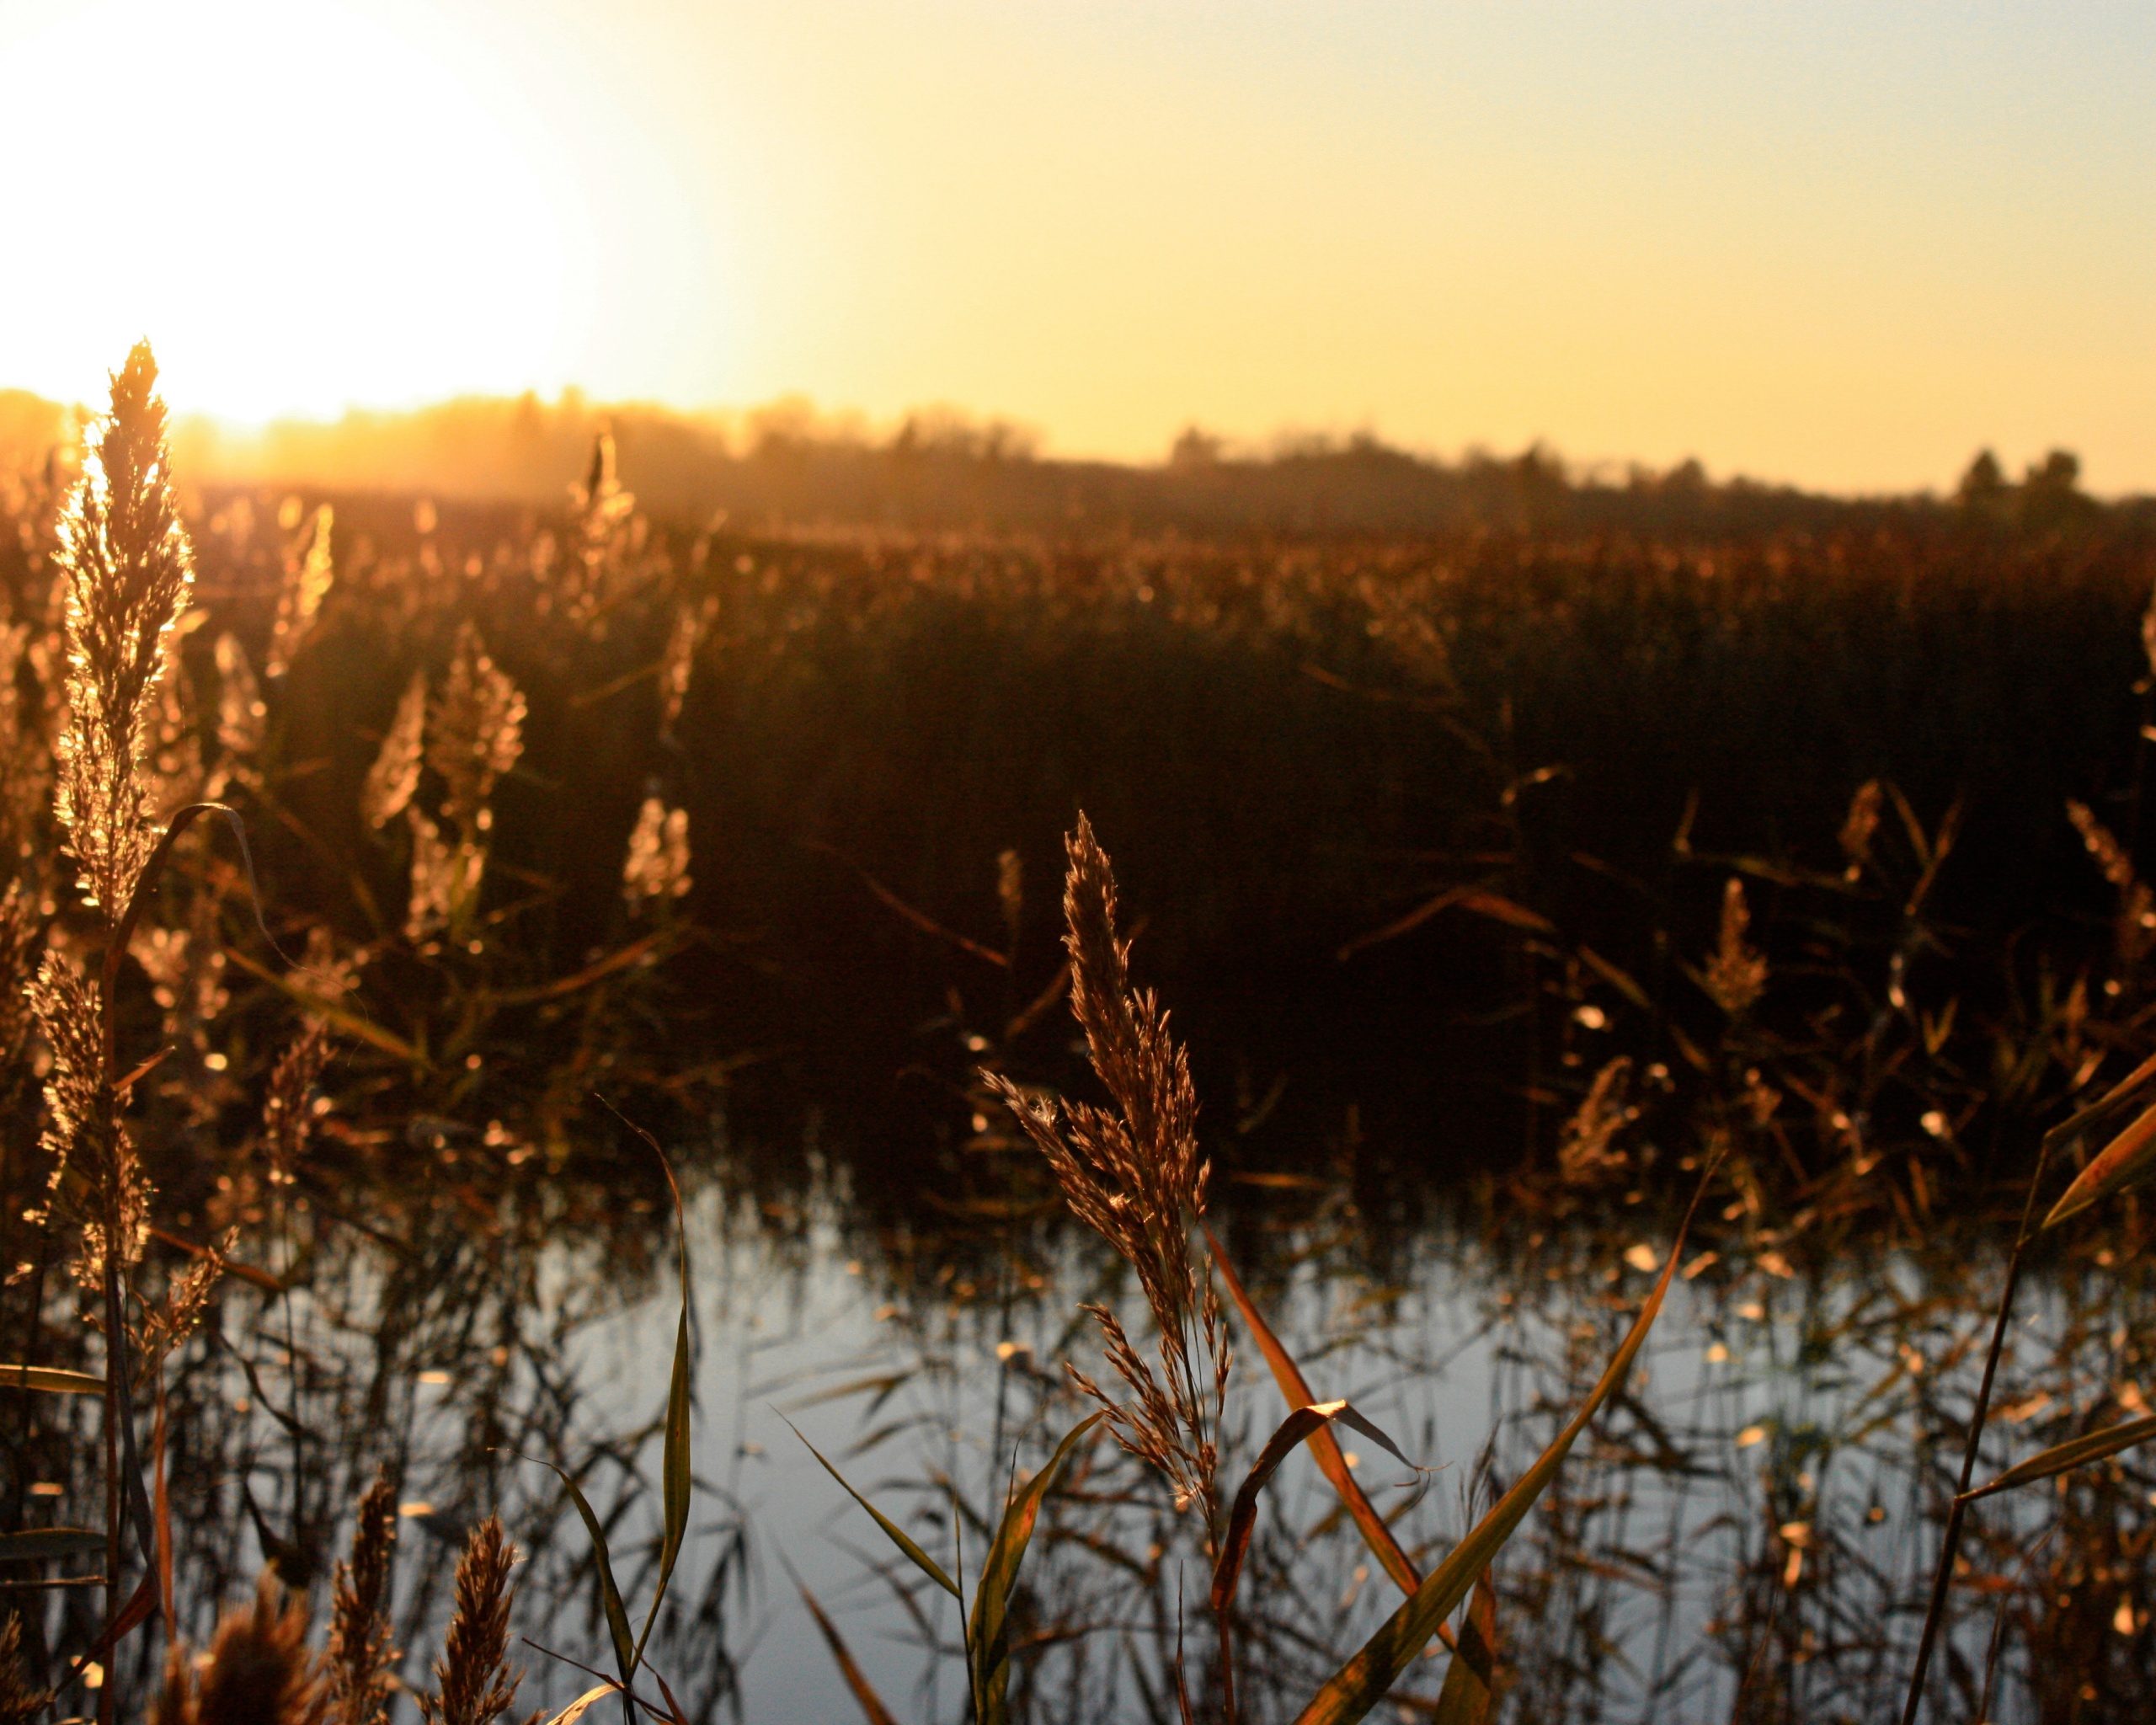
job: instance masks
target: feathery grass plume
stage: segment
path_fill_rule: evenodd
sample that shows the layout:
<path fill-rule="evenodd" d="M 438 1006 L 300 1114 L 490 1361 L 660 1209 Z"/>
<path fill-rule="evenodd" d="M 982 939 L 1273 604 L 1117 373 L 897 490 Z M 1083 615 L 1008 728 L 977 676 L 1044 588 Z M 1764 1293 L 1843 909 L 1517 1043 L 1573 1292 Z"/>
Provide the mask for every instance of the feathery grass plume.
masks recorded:
<path fill-rule="evenodd" d="M 76 1231 L 78 1242 L 72 1272 L 85 1290 L 101 1296 L 109 1252 L 123 1273 L 140 1261 L 146 1240 L 151 1188 L 120 1114 L 114 1090 L 106 1077 L 96 987 L 58 954 L 48 952 L 29 989 L 29 1003 L 51 1057 L 45 1088 L 48 1117 L 41 1145 L 51 1162 L 46 1205 L 40 1220 Z M 93 1301 L 92 1323 L 103 1325 L 103 1308 Z"/>
<path fill-rule="evenodd" d="M 295 1183 L 296 1167 L 312 1135 L 313 1124 L 312 1092 L 334 1051 L 327 1025 L 318 1020 L 312 1020 L 280 1058 L 272 1072 L 262 1115 L 270 1183 L 286 1187 Z"/>
<path fill-rule="evenodd" d="M 33 896 L 18 879 L 0 893 L 0 1094 L 13 1093 L 33 1017 L 29 991 L 38 969 L 40 937 L 40 917 Z"/>
<path fill-rule="evenodd" d="M 707 598 L 701 606 L 681 605 L 679 608 L 661 658 L 659 672 L 659 686 L 661 706 L 661 737 L 670 737 L 682 713 L 693 675 L 695 654 L 717 615 L 716 598 Z"/>
<path fill-rule="evenodd" d="M 286 676 L 294 657 L 312 629 L 316 616 L 335 577 L 330 547 L 334 513 L 326 503 L 314 512 L 304 556 L 295 556 L 293 548 L 288 548 L 286 559 L 286 579 L 280 595 L 270 647 L 264 665 L 264 675 L 273 679 Z"/>
<path fill-rule="evenodd" d="M 439 1694 L 418 1697 L 422 1717 L 428 1725 L 488 1725 L 512 1706 L 521 1674 L 505 1663 L 510 1605 L 509 1573 L 515 1554 L 497 1518 L 489 1516 L 472 1530 L 456 1575 L 454 1614 L 445 1639 L 443 1656 L 435 1664 Z"/>
<path fill-rule="evenodd" d="M 2121 969 L 2132 971 L 2146 954 L 2156 930 L 2156 895 L 2141 880 L 2124 846 L 2087 805 L 2070 798 L 2067 804 L 2068 812 L 2089 853 L 2118 895 L 2118 957 Z"/>
<path fill-rule="evenodd" d="M 573 622 L 588 622 L 613 598 L 620 582 L 633 537 L 635 497 L 621 486 L 617 478 L 615 441 L 610 430 L 601 429 L 595 439 L 591 464 L 584 483 L 572 489 L 572 504 L 576 517 L 576 548 L 566 572 L 568 585 L 565 607 Z"/>
<path fill-rule="evenodd" d="M 29 851 L 41 813 L 48 805 L 51 788 L 50 757 L 32 713 L 26 713 L 18 680 L 19 671 L 31 643 L 32 628 L 26 620 L 0 623 L 0 868 L 12 867 Z"/>
<path fill-rule="evenodd" d="M 522 752 L 522 726 L 527 708 L 524 695 L 488 653 L 476 628 L 467 621 L 460 630 L 447 675 L 427 714 L 425 760 L 444 782 L 442 811 L 469 838 L 476 838 L 491 826 L 490 794 L 497 779 L 515 765 Z"/>
<path fill-rule="evenodd" d="M 67 723 L 59 745 L 58 815 L 77 864 L 85 900 L 116 917 L 125 907 L 157 838 L 145 783 L 157 688 L 173 627 L 192 588 L 192 556 L 171 486 L 163 403 L 152 393 L 157 371 L 148 344 L 141 342 L 111 380 L 110 411 L 94 448 L 94 461 L 71 495 L 61 524 L 59 558 L 65 578 Z"/>
<path fill-rule="evenodd" d="M 224 754 L 213 784 L 213 794 L 234 778 L 261 750 L 268 710 L 243 644 L 229 630 L 218 635 L 213 651 L 220 680 L 216 735 Z"/>
<path fill-rule="evenodd" d="M 691 889 L 687 809 L 667 809 L 658 796 L 647 796 L 630 838 L 624 868 L 624 895 L 632 914 L 650 904 L 681 897 Z"/>
<path fill-rule="evenodd" d="M 1632 1064 L 1630 1056 L 1619 1056 L 1605 1064 L 1596 1075 L 1588 1092 L 1563 1130 L 1557 1152 L 1561 1177 L 1566 1184 L 1591 1184 L 1622 1172 L 1629 1165 L 1627 1153 L 1613 1146 L 1617 1134 L 1637 1119 L 1641 1110 L 1630 1101 L 1630 1083 Z"/>
<path fill-rule="evenodd" d="M 379 830 L 408 806 L 419 788 L 423 756 L 423 734 L 428 698 L 427 678 L 423 670 L 414 672 L 404 692 L 361 788 L 360 812 L 371 826 Z"/>
<path fill-rule="evenodd" d="M 393 1685 L 389 1599 L 398 1523 L 396 1493 L 386 1471 L 382 1471 L 358 1506 L 349 1564 L 339 1560 L 334 1571 L 333 1620 L 326 1651 L 330 1725 L 386 1725 Z"/>
<path fill-rule="evenodd" d="M 12 1611 L 0 1629 L 0 1725 L 29 1725 L 45 1709 L 51 1699 L 51 1692 L 31 1690 L 20 1652 L 20 1625 L 19 1617 Z"/>
<path fill-rule="evenodd" d="M 141 1372 L 148 1374 L 183 1344 L 196 1327 L 224 1271 L 226 1260 L 236 1246 L 239 1231 L 237 1226 L 227 1228 L 217 1242 L 172 1277 L 163 1306 L 147 1306 L 139 1325 L 130 1326 Z"/>
<path fill-rule="evenodd" d="M 1870 848 L 1880 821 L 1884 794 L 1879 779 L 1866 780 L 1854 793 L 1838 838 L 1846 862 L 1845 879 L 1854 883 L 1870 858 Z"/>
<path fill-rule="evenodd" d="M 413 836 L 406 937 L 419 942 L 453 925 L 476 900 L 488 858 L 485 846 L 464 837 L 446 836 L 442 828 L 414 804 L 405 810 Z"/>
<path fill-rule="evenodd" d="M 1765 957 L 1744 943 L 1751 918 L 1741 880 L 1732 874 L 1726 883 L 1716 948 L 1705 969 L 1703 983 L 1710 997 L 1732 1017 L 1740 1017 L 1751 1009 L 1764 992 L 1769 973 Z"/>
<path fill-rule="evenodd" d="M 294 1595 L 288 1603 L 278 1580 L 266 1569 L 259 1578 L 253 1604 L 227 1613 L 218 1626 L 195 1700 L 195 1725 L 323 1725 L 328 1693 L 305 1640 L 308 1617 L 303 1597 Z"/>
<path fill-rule="evenodd" d="M 996 1073 L 982 1076 L 1011 1109 L 1049 1165 L 1075 1215 L 1101 1234 L 1134 1268 L 1159 1327 L 1159 1374 L 1137 1353 L 1113 1311 L 1092 1306 L 1110 1362 L 1131 1396 L 1121 1402 L 1066 1362 L 1072 1381 L 1107 1412 L 1110 1429 L 1125 1451 L 1158 1469 L 1171 1486 L 1177 1510 L 1200 1503 L 1209 1530 L 1218 1523 L 1217 1442 L 1231 1355 L 1212 1282 L 1193 1259 L 1187 1229 L 1205 1212 L 1209 1164 L 1199 1156 L 1195 1130 L 1197 1104 L 1184 1053 L 1169 1037 L 1167 1017 L 1150 993 L 1133 993 L 1128 974 L 1129 943 L 1117 937 L 1115 885 L 1108 862 L 1084 815 L 1067 841 L 1066 944 L 1072 963 L 1071 998 L 1096 1071 L 1118 1105 L 1115 1114 L 1081 1103 L 1033 1099 Z"/>

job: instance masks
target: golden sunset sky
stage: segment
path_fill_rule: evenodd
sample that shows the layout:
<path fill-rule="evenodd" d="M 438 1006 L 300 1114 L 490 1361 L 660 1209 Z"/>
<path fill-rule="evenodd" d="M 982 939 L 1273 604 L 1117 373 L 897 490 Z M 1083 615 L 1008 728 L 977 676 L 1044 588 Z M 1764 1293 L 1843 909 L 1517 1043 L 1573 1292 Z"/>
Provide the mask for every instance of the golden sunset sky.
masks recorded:
<path fill-rule="evenodd" d="M 0 385 L 88 400 L 137 334 L 156 343 L 173 408 L 246 419 L 576 385 L 595 398 L 738 407 L 794 393 L 881 420 L 935 403 L 1037 427 L 1049 452 L 1153 459 L 1191 422 L 1238 439 L 1358 429 L 1438 454 L 1544 441 L 1574 461 L 1678 461 L 1841 491 L 1947 487 L 1981 444 L 2015 467 L 2056 444 L 2079 450 L 2093 489 L 2156 489 L 2156 7 L 1718 0 L 1662 3 L 1316 3 L 1316 0 L 0 0 L 0 158 L 11 164 L 0 271 Z"/>

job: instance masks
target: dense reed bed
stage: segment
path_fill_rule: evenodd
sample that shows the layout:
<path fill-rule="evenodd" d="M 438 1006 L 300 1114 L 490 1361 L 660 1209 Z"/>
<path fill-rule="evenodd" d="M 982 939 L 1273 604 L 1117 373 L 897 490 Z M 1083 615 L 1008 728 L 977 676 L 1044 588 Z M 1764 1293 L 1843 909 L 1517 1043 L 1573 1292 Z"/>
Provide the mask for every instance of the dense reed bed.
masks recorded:
<path fill-rule="evenodd" d="M 970 1717 L 1342 1720 L 1401 1705 L 1447 1717 L 1867 1717 L 1924 1690 L 2049 1720 L 2144 1709 L 2152 1554 L 2138 1346 L 2144 1151 L 2152 900 L 2138 871 L 2147 525 L 2040 476 L 1942 505 L 1726 512 L 1658 538 L 1587 508 L 1396 537 L 665 530 L 640 513 L 605 437 L 562 511 L 180 490 L 141 349 L 87 450 L 10 481 L 0 552 L 0 817 L 8 852 L 5 1286 L 8 1631 L 0 1708 L 204 1721 L 278 1719 L 503 1717 L 529 1664 L 601 1665 L 581 1703 L 700 1719 L 729 1704 L 771 1587 L 739 1481 L 698 1472 L 691 1234 L 812 1268 L 835 1245 L 883 1294 L 886 1370 L 799 1402 L 871 1397 L 852 1460 L 921 1439 L 909 1471 L 874 1487 L 900 1557 L 867 1573 L 957 1671 Z M 1467 1262 L 1492 1412 L 1473 1471 L 1433 1488 L 1438 1429 L 1372 1418 L 1371 1388 L 1405 1407 L 1457 1342 L 1401 1327 L 1439 1243 Z M 588 1405 L 585 1337 L 678 1278 L 680 1311 L 648 1427 Z M 867 1717 L 889 1717 L 841 1620 L 803 1584 L 803 1600 Z M 1421 1482 L 1380 1510 L 1342 1434 Z M 510 1642 L 513 1541 L 522 1550 L 531 1649 Z M 1642 1352 L 1673 1299 L 1694 1354 Z M 1307 1444 L 1322 1482 L 1299 1498 L 1284 1461 Z"/>

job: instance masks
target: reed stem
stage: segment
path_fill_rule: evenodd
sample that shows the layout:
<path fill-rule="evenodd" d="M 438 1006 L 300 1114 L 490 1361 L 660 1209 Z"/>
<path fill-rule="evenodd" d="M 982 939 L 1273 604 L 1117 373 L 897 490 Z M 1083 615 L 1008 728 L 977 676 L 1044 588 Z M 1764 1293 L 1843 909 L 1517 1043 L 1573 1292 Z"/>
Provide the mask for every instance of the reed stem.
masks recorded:
<path fill-rule="evenodd" d="M 1916 1725 L 1933 1650 L 1946 1615 L 1959 1540 L 1967 1509 L 1967 1498 L 1977 1463 L 1995 1375 L 2026 1250 L 2036 1232 L 2036 1204 L 2052 1149 L 2052 1135 L 2045 1135 L 2026 1194 L 2016 1240 L 2009 1260 L 1990 1343 L 1972 1412 L 1955 1498 L 1949 1509 L 1937 1567 L 1901 1725 Z"/>

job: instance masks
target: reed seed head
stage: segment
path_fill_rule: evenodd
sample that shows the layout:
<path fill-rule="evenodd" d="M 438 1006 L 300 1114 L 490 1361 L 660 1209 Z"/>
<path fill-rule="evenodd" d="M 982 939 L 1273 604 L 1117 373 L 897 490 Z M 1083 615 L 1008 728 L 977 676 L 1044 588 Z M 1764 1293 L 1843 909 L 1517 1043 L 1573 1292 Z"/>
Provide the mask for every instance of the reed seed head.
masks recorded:
<path fill-rule="evenodd" d="M 1202 1274 L 1189 1250 L 1188 1226 L 1204 1214 L 1209 1165 L 1199 1154 L 1196 1135 L 1197 1103 L 1184 1052 L 1169 1036 L 1167 1016 L 1150 993 L 1133 992 L 1128 973 L 1129 943 L 1116 932 L 1117 892 L 1110 864 L 1084 815 L 1065 844 L 1069 862 L 1065 902 L 1073 1010 L 1086 1033 L 1091 1065 L 1117 1105 L 1113 1113 L 1086 1104 L 1041 1100 L 1022 1092 L 999 1074 L 984 1073 L 1043 1154 L 1075 1215 L 1100 1233 L 1134 1269 L 1159 1330 L 1159 1373 L 1136 1351 L 1113 1312 L 1092 1306 L 1110 1364 L 1129 1392 L 1120 1402 L 1072 1367 L 1072 1379 L 1107 1411 L 1110 1429 L 1126 1451 L 1160 1470 L 1171 1485 L 1178 1509 L 1202 1502 L 1209 1526 L 1216 1518 L 1217 1438 L 1231 1355 L 1209 1274 Z"/>
<path fill-rule="evenodd" d="M 510 1595 L 508 1578 L 515 1552 L 496 1517 L 489 1516 L 472 1530 L 457 1569 L 452 1620 L 445 1639 L 443 1656 L 435 1664 L 439 1694 L 419 1698 L 426 1725 L 488 1725 L 512 1706 L 521 1674 L 505 1663 Z"/>
<path fill-rule="evenodd" d="M 386 1471 L 380 1471 L 358 1507 L 349 1563 L 340 1561 L 334 1570 L 334 1616 L 326 1652 L 331 1725 L 386 1725 L 392 1684 L 389 1603 L 397 1531 L 396 1492 Z"/>
<path fill-rule="evenodd" d="M 1745 943 L 1750 916 L 1741 879 L 1732 875 L 1726 882 L 1716 948 L 1708 962 L 1704 978 L 1706 991 L 1731 1017 L 1741 1017 L 1750 1010 L 1764 992 L 1769 972 L 1764 957 Z"/>
<path fill-rule="evenodd" d="M 307 1615 L 302 1597 L 287 1598 L 275 1576 L 266 1570 L 260 1578 L 253 1603 L 227 1613 L 216 1630 L 207 1668 L 201 1673 L 195 1707 L 195 1725 L 324 1725 L 328 1695 L 306 1641 Z"/>
<path fill-rule="evenodd" d="M 157 366 L 144 341 L 111 379 L 110 409 L 83 477 L 72 491 L 61 520 L 58 550 L 65 585 L 67 723 L 60 740 L 57 810 L 87 901 L 116 917 L 124 908 L 155 841 L 146 782 L 158 681 L 164 669 L 170 633 L 192 589 L 192 556 L 171 484 L 163 403 L 154 393 Z"/>
<path fill-rule="evenodd" d="M 20 1652 L 21 1631 L 19 1617 L 12 1611 L 0 1628 L 0 1725 L 29 1725 L 41 1714 L 51 1700 L 51 1692 L 32 1690 Z"/>

